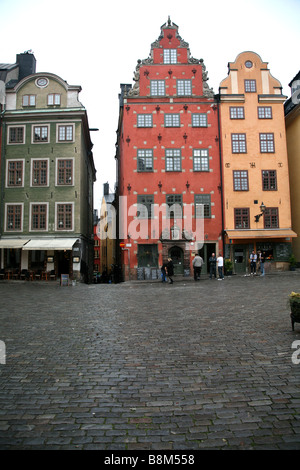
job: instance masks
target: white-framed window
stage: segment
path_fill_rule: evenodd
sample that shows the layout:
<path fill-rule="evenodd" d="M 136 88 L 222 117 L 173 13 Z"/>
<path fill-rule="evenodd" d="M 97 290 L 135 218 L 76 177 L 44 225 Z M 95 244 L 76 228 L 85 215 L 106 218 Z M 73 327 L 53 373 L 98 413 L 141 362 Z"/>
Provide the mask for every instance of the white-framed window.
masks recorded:
<path fill-rule="evenodd" d="M 29 231 L 41 231 L 43 232 L 48 231 L 48 213 L 49 203 L 45 202 L 31 202 L 30 204 L 29 219 Z"/>
<path fill-rule="evenodd" d="M 176 64 L 177 62 L 177 49 L 164 49 L 163 54 L 164 52 L 164 64 Z"/>
<path fill-rule="evenodd" d="M 32 143 L 49 143 L 50 129 L 50 125 L 48 124 L 42 125 L 32 125 Z"/>
<path fill-rule="evenodd" d="M 22 105 L 25 107 L 32 106 L 36 106 L 36 95 L 23 95 L 22 100 Z"/>
<path fill-rule="evenodd" d="M 245 117 L 244 108 L 243 106 L 239 106 L 237 107 L 230 107 L 230 119 L 244 119 Z"/>
<path fill-rule="evenodd" d="M 7 141 L 8 145 L 25 144 L 25 125 L 10 125 L 12 126 L 8 126 Z"/>
<path fill-rule="evenodd" d="M 61 95 L 56 93 L 50 93 L 52 94 L 48 94 L 47 99 L 47 104 L 50 106 L 56 105 L 60 105 L 61 103 Z"/>
<path fill-rule="evenodd" d="M 57 158 L 56 161 L 56 186 L 73 186 L 74 184 L 74 158 Z"/>
<path fill-rule="evenodd" d="M 72 202 L 56 202 L 55 205 L 55 231 L 73 231 L 74 229 L 74 203 Z"/>
<path fill-rule="evenodd" d="M 49 158 L 35 158 L 31 159 L 31 178 L 30 183 L 32 187 L 44 187 L 49 186 Z"/>
<path fill-rule="evenodd" d="M 24 204 L 22 203 L 6 203 L 5 206 L 5 231 L 8 232 L 22 232 L 23 230 L 23 214 Z"/>
<path fill-rule="evenodd" d="M 151 80 L 150 83 L 150 92 L 151 96 L 165 96 L 165 81 L 163 80 Z"/>
<path fill-rule="evenodd" d="M 24 177 L 25 159 L 8 159 L 6 162 L 6 186 L 7 188 L 11 188 L 24 187 Z"/>
<path fill-rule="evenodd" d="M 57 141 L 58 143 L 73 142 L 74 140 L 74 124 L 57 124 Z"/>

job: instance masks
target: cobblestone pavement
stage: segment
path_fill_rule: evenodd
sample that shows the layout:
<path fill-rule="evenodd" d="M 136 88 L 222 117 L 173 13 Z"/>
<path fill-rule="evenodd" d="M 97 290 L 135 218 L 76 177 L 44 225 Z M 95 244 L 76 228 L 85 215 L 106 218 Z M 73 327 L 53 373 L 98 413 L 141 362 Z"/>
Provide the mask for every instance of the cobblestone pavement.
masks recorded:
<path fill-rule="evenodd" d="M 290 291 L 300 291 L 300 273 L 293 272 L 253 278 L 233 276 L 222 281 L 203 279 L 199 282 L 180 280 L 171 285 L 154 282 L 134 282 L 115 285 L 81 285 L 61 287 L 55 282 L 1 281 L 0 338 L 6 345 L 6 364 L 0 364 L 0 449 L 51 449 L 153 450 L 236 449 L 300 449 L 300 365 L 292 362 L 292 353 L 300 359 L 293 343 L 300 340 L 300 323 L 292 331 L 287 300 Z"/>

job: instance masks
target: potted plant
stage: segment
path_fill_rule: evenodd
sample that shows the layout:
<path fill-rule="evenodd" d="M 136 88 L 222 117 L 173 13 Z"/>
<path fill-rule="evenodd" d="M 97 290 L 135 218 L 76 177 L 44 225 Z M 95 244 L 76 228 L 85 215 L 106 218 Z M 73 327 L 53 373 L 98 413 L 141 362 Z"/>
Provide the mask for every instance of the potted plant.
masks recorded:
<path fill-rule="evenodd" d="M 295 256 L 292 254 L 289 259 L 290 266 L 290 270 L 292 271 L 296 271 L 295 270 L 297 263 Z"/>
<path fill-rule="evenodd" d="M 292 292 L 291 293 L 289 296 L 289 303 L 291 310 L 291 316 L 292 328 L 294 331 L 294 324 L 295 322 L 300 323 L 300 293 Z"/>
<path fill-rule="evenodd" d="M 233 264 L 230 259 L 225 259 L 224 268 L 225 266 L 225 271 L 226 275 L 232 275 L 233 265 Z"/>

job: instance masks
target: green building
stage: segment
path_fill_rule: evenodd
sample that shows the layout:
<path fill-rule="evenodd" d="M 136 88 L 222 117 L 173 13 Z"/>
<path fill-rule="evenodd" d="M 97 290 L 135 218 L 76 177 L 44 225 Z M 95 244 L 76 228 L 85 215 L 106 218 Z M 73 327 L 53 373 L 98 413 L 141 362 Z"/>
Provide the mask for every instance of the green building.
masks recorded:
<path fill-rule="evenodd" d="M 80 86 L 72 86 L 58 76 L 50 73 L 32 73 L 22 78 L 6 83 L 6 102 L 2 105 L 1 122 L 2 137 L 1 150 L 1 187 L 0 250 L 2 275 L 8 278 L 26 276 L 30 279 L 57 278 L 66 273 L 70 278 L 87 282 L 92 281 L 93 265 L 93 184 L 96 178 L 87 112 L 79 100 Z"/>

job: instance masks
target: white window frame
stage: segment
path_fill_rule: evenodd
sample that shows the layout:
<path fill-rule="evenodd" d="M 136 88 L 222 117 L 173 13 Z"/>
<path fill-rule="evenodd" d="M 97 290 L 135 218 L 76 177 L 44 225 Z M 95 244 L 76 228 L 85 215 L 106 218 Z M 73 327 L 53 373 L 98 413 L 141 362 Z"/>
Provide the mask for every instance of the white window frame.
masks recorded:
<path fill-rule="evenodd" d="M 48 231 L 49 210 L 49 203 L 47 202 L 30 202 L 29 209 L 29 232 L 42 232 L 44 233 Z M 32 206 L 34 205 L 45 205 L 46 207 L 46 228 L 44 229 L 33 229 L 32 226 Z"/>
<path fill-rule="evenodd" d="M 49 187 L 49 179 L 50 163 L 50 159 L 48 158 L 32 158 L 31 161 L 30 181 L 30 187 L 38 188 L 42 188 Z M 47 161 L 47 184 L 45 185 L 34 185 L 33 182 L 33 169 L 34 171 L 33 165 L 34 161 Z"/>
<path fill-rule="evenodd" d="M 56 124 L 56 143 L 62 144 L 66 144 L 75 142 L 75 124 L 73 123 L 65 123 L 61 122 Z M 59 140 L 59 135 L 60 127 L 72 127 L 72 140 Z"/>
<path fill-rule="evenodd" d="M 55 226 L 54 231 L 59 233 L 60 232 L 74 232 L 74 216 L 75 218 L 74 210 L 75 206 L 74 202 L 70 201 L 62 201 L 60 202 L 55 202 Z M 72 228 L 70 229 L 58 229 L 57 226 L 58 215 L 57 213 L 58 209 L 58 205 L 71 205 L 72 207 Z"/>
<path fill-rule="evenodd" d="M 10 158 L 12 159 L 6 159 L 6 170 L 5 187 L 11 189 L 15 189 L 24 187 L 25 173 L 25 159 Z M 22 172 L 22 184 L 20 185 L 9 185 L 8 182 L 8 167 L 10 162 L 15 162 L 17 161 L 21 161 L 23 165 Z"/>
<path fill-rule="evenodd" d="M 24 125 L 9 125 L 7 128 L 7 145 L 24 145 L 26 142 L 26 126 Z M 23 141 L 21 142 L 10 142 L 10 130 L 14 128 L 23 128 Z"/>
<path fill-rule="evenodd" d="M 73 157 L 57 157 L 55 163 L 55 186 L 60 187 L 73 187 L 75 184 L 75 158 Z M 58 162 L 61 160 L 65 161 L 66 160 L 71 160 L 72 162 L 72 184 L 59 184 L 58 181 Z"/>
<path fill-rule="evenodd" d="M 37 144 L 48 144 L 50 141 L 50 124 L 43 124 L 35 123 L 37 124 L 32 124 L 31 140 L 32 144 L 36 145 Z M 47 127 L 47 140 L 35 141 L 34 137 L 35 135 L 35 130 L 34 132 L 35 127 L 41 127 L 39 128 L 46 127 Z"/>
<path fill-rule="evenodd" d="M 166 64 L 177 64 L 177 49 L 164 49 L 163 52 L 163 63 Z"/>
<path fill-rule="evenodd" d="M 4 226 L 4 232 L 9 233 L 19 233 L 23 232 L 24 211 L 24 203 L 16 202 L 7 202 L 9 203 L 5 203 Z M 7 230 L 7 212 L 8 206 L 21 206 L 21 228 L 16 230 Z"/>

